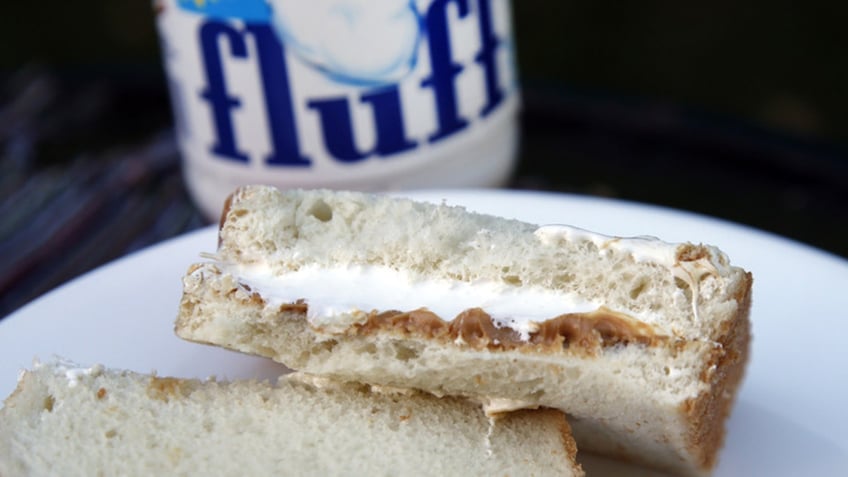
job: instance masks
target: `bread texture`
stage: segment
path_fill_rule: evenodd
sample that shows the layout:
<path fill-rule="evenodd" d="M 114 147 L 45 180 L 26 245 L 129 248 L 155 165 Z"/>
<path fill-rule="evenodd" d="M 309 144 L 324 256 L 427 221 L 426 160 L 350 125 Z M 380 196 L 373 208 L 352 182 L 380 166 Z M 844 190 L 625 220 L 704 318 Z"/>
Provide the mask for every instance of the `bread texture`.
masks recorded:
<path fill-rule="evenodd" d="M 93 367 L 83 369 L 67 363 L 40 364 L 22 374 L 18 387 L 0 411 L 0 476 L 186 475 L 316 475 L 374 476 L 381 475 L 537 475 L 580 476 L 584 474 L 574 460 L 576 451 L 565 417 L 560 411 L 516 412 L 491 421 L 475 404 L 456 398 L 438 398 L 426 393 L 339 382 L 296 373 L 280 378 L 277 384 L 253 381 L 224 382 L 180 379 Z"/>
<path fill-rule="evenodd" d="M 685 475 L 705 475 L 714 467 L 724 434 L 724 423 L 731 410 L 749 353 L 751 274 L 730 264 L 728 258 L 714 246 L 666 243 L 650 237 L 625 238 L 609 237 L 566 226 L 542 226 L 470 212 L 462 208 L 352 192 L 281 190 L 254 185 L 234 192 L 223 211 L 217 252 L 188 270 L 175 329 L 182 338 L 275 359 L 291 368 L 336 379 L 425 390 L 438 395 L 466 396 L 479 401 L 489 410 L 549 407 L 567 411 L 579 448 Z"/>

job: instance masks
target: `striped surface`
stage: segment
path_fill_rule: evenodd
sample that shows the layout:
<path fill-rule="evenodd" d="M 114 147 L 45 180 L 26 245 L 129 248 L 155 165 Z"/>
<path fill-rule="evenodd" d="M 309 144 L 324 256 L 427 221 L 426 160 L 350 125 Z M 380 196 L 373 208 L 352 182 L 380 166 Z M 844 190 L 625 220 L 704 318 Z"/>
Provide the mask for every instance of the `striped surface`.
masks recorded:
<path fill-rule="evenodd" d="M 179 160 L 174 141 L 169 134 L 162 134 L 144 146 L 99 157 L 79 157 L 68 163 L 27 171 L 23 166 L 12 161 L 3 161 L 0 167 L 0 189 L 3 193 L 0 207 L 0 258 L 3 268 L 0 274 L 0 318 L 65 281 L 109 261 L 149 245 L 205 225 L 204 221 L 187 197 L 179 170 Z"/>

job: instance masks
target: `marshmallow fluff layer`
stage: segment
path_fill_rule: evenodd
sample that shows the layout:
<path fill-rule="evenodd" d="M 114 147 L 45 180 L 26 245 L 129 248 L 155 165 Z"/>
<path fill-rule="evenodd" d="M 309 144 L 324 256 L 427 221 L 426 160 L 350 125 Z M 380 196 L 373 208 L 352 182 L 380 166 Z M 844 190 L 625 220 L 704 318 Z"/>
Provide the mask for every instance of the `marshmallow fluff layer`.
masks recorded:
<path fill-rule="evenodd" d="M 277 267 L 262 263 L 226 263 L 219 261 L 217 265 L 272 305 L 291 303 L 301 300 L 308 305 L 307 319 L 313 326 L 339 330 L 365 319 L 370 312 L 391 310 L 406 311 L 427 309 L 447 322 L 470 308 L 480 308 L 490 315 L 496 326 L 513 328 L 523 340 L 537 330 L 537 324 L 564 314 L 593 312 L 608 304 L 598 301 L 588 301 L 568 292 L 535 286 L 518 286 L 498 280 L 482 280 L 466 281 L 435 278 L 383 265 L 342 264 L 329 266 L 311 264 L 281 273 Z M 533 235 L 545 246 L 555 246 L 558 241 L 587 241 L 593 243 L 600 254 L 615 252 L 628 254 L 637 262 L 649 262 L 668 269 L 671 275 L 682 279 L 697 290 L 700 274 L 725 272 L 728 260 L 719 250 L 710 247 L 707 259 L 684 264 L 677 260 L 678 244 L 668 243 L 652 237 L 621 238 L 603 235 L 564 225 L 546 225 L 538 228 Z M 649 312 L 617 309 L 619 313 L 624 313 L 646 324 L 657 326 L 657 315 Z M 696 296 L 691 303 L 697 316 Z"/>
<path fill-rule="evenodd" d="M 496 326 L 513 328 L 523 340 L 537 329 L 536 324 L 567 313 L 586 313 L 598 310 L 604 303 L 582 300 L 570 294 L 539 287 L 517 286 L 491 280 L 466 281 L 427 278 L 384 266 L 341 266 L 332 268 L 308 266 L 281 274 L 274 274 L 270 267 L 261 265 L 218 265 L 272 305 L 291 303 L 302 300 L 308 305 L 307 318 L 313 326 L 329 328 L 344 327 L 367 318 L 368 312 L 393 310 L 404 311 L 427 309 L 448 322 L 464 311 L 473 308 L 480 308 L 490 315 Z M 636 317 L 647 323 L 653 322 L 649 314 Z"/>

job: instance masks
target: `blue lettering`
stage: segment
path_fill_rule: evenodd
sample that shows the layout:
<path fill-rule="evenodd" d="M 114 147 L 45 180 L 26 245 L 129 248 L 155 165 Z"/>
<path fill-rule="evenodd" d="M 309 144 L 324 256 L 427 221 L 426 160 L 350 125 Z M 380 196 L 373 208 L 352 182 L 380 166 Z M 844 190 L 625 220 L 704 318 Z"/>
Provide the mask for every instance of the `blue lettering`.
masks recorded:
<path fill-rule="evenodd" d="M 415 148 L 417 143 L 406 138 L 399 92 L 397 84 L 362 96 L 361 101 L 365 103 L 371 103 L 375 119 L 377 138 L 376 153 L 381 156 L 388 156 Z"/>
<path fill-rule="evenodd" d="M 478 0 L 478 14 L 479 28 L 482 46 L 480 51 L 475 57 L 475 61 L 481 65 L 484 69 L 487 98 L 487 102 L 481 112 L 481 116 L 485 117 L 495 109 L 501 102 L 504 96 L 498 84 L 498 76 L 495 53 L 500 43 L 500 39 L 494 34 L 490 0 Z"/>
<path fill-rule="evenodd" d="M 398 87 L 395 85 L 362 95 L 361 102 L 371 104 L 376 126 L 377 141 L 373 151 L 361 152 L 356 147 L 353 135 L 353 125 L 347 97 L 342 97 L 309 101 L 307 105 L 318 112 L 326 148 L 333 157 L 343 162 L 357 162 L 373 154 L 385 156 L 415 148 L 417 144 L 405 137 Z"/>
<path fill-rule="evenodd" d="M 301 154 L 294 115 L 294 107 L 290 92 L 289 79 L 285 57 L 285 48 L 269 24 L 248 24 L 247 29 L 256 38 L 260 71 L 265 98 L 266 113 L 268 121 L 273 148 L 271 154 L 265 159 L 269 165 L 291 166 L 309 166 L 311 162 L 308 157 Z"/>
<path fill-rule="evenodd" d="M 452 62 L 447 13 L 447 5 L 452 2 L 456 3 L 460 19 L 469 13 L 468 0 L 435 0 L 427 11 L 426 20 L 431 71 L 431 76 L 422 81 L 421 87 L 430 87 L 434 90 L 438 122 L 438 130 L 429 137 L 430 142 L 436 142 L 457 132 L 467 127 L 468 121 L 459 117 L 454 82 L 455 77 L 463 70 L 463 65 Z"/>
<path fill-rule="evenodd" d="M 329 153 L 337 159 L 343 162 L 354 162 L 364 159 L 368 154 L 357 151 L 353 137 L 351 116 L 346 96 L 336 98 L 308 101 L 308 107 L 318 111 L 325 144 Z"/>
<path fill-rule="evenodd" d="M 272 151 L 264 160 L 270 165 L 307 167 L 312 163 L 301 151 L 284 45 L 271 24 L 248 21 L 242 31 L 225 20 L 208 20 L 200 29 L 199 34 L 207 84 L 199 95 L 209 104 L 216 133 L 210 151 L 217 156 L 243 162 L 249 161 L 248 155 L 238 148 L 233 121 L 233 111 L 242 105 L 240 99 L 228 91 L 223 68 L 223 45 L 229 45 L 229 57 L 247 58 L 246 35 L 253 35 L 257 49 L 257 63 L 263 89 L 264 104 Z M 349 96 L 308 99 L 305 105 L 318 113 L 325 147 L 331 156 L 340 162 L 351 163 L 361 161 L 370 156 L 388 157 L 417 147 L 418 143 L 408 137 L 405 129 L 399 84 L 362 92 L 358 101 L 371 107 L 375 132 L 375 146 L 370 150 L 363 150 L 356 145 Z M 449 9 L 453 4 L 459 19 L 468 18 L 471 0 L 434 0 L 426 11 L 425 18 L 430 75 L 422 80 L 420 86 L 432 90 L 438 128 L 426 138 L 432 144 L 468 128 L 469 120 L 460 115 L 455 81 L 465 67 L 454 61 L 450 42 Z M 499 82 L 497 56 L 503 40 L 495 33 L 491 0 L 476 0 L 477 16 L 481 46 L 474 59 L 484 73 L 486 103 L 480 109 L 480 117 L 486 117 L 504 101 L 505 93 Z M 179 128 L 183 134 L 188 130 L 182 123 Z"/>
<path fill-rule="evenodd" d="M 219 38 L 223 36 L 229 41 L 231 53 L 234 57 L 244 58 L 248 55 L 243 36 L 229 24 L 215 21 L 203 24 L 199 32 L 203 59 L 207 78 L 207 88 L 201 92 L 201 97 L 207 100 L 210 104 L 217 133 L 217 142 L 212 145 L 211 152 L 217 155 L 226 157 L 243 162 L 247 162 L 248 158 L 246 154 L 237 150 L 230 113 L 232 109 L 239 107 L 241 103 L 238 99 L 228 94 L 223 72 L 219 42 Z"/>

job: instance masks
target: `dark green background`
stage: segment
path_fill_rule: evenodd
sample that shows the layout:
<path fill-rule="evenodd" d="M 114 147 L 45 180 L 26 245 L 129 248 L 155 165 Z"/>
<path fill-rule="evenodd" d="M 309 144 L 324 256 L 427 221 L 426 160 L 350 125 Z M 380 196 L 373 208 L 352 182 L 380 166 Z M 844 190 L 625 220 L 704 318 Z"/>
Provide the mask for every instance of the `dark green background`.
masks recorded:
<path fill-rule="evenodd" d="M 560 83 L 606 93 L 654 99 L 739 118 L 800 136 L 848 144 L 848 30 L 845 26 L 848 8 L 844 2 L 625 2 L 514 0 L 513 5 L 521 73 L 524 80 Z M 143 1 L 113 0 L 91 0 L 84 2 L 8 2 L 1 21 L 4 41 L 0 42 L 0 67 L 8 73 L 28 64 L 44 64 L 63 69 L 87 70 L 105 68 L 112 74 L 123 72 L 159 74 L 158 46 L 150 3 Z"/>

